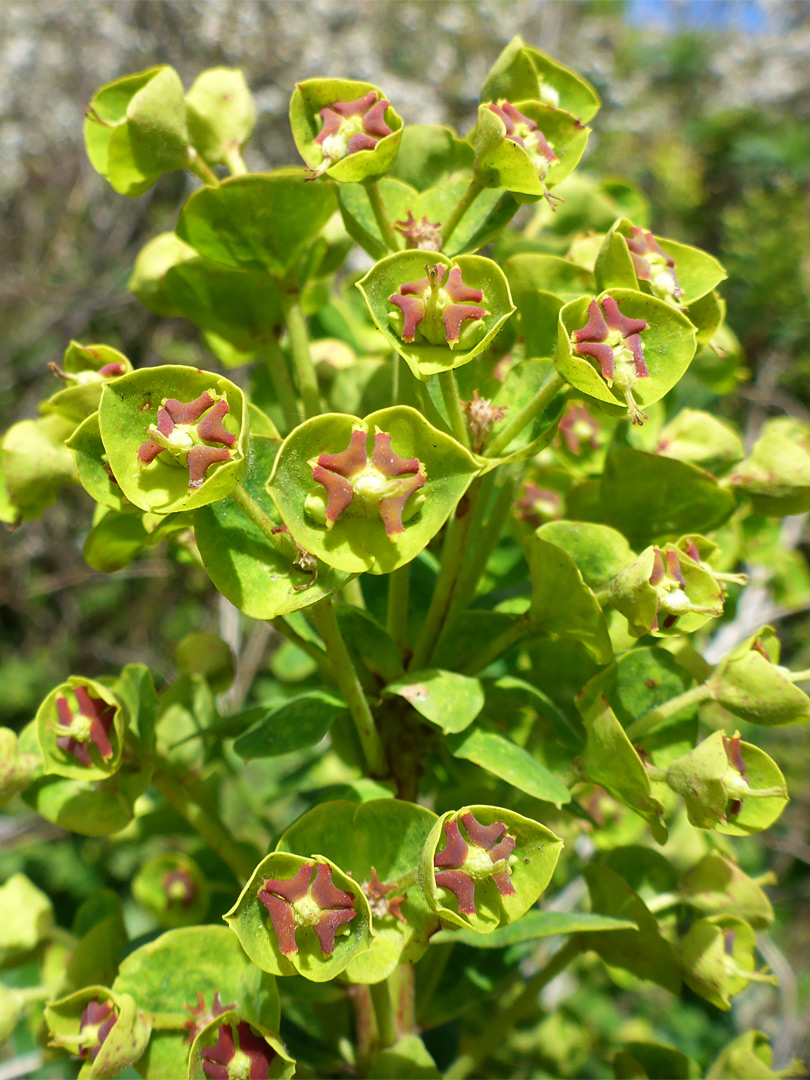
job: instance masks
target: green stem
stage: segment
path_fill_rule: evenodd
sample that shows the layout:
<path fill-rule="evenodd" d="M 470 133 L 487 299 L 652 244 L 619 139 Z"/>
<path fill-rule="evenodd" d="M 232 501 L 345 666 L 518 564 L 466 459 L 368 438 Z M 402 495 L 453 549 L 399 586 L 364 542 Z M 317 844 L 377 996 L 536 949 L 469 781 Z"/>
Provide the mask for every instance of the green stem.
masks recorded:
<path fill-rule="evenodd" d="M 306 610 L 324 642 L 334 676 L 345 699 L 356 729 L 371 776 L 386 776 L 388 769 L 383 745 L 367 700 L 349 653 L 341 634 L 330 599 L 328 598 Z"/>
<path fill-rule="evenodd" d="M 393 895 L 398 895 L 402 892 L 406 891 L 418 882 L 418 868 L 415 868 L 394 881 L 390 885 L 390 890 L 393 891 Z"/>
<path fill-rule="evenodd" d="M 444 1080 L 463 1080 L 474 1072 L 478 1075 L 484 1075 L 478 1065 L 503 1042 L 506 1033 L 537 1007 L 537 998 L 544 987 L 578 956 L 583 947 L 578 937 L 573 937 L 547 961 L 546 966 L 529 979 L 518 997 L 509 1007 L 490 1016 L 482 1034 L 472 1042 L 469 1050 L 459 1056 L 444 1074 Z"/>
<path fill-rule="evenodd" d="M 784 672 L 791 682 L 795 683 L 799 682 L 810 681 L 810 669 L 806 669 L 798 672 L 793 672 L 785 670 Z"/>
<path fill-rule="evenodd" d="M 321 412 L 321 404 L 314 364 L 311 357 L 307 327 L 300 302 L 300 294 L 297 286 L 293 283 L 280 283 L 279 290 L 281 305 L 288 333 L 293 364 L 306 417 L 313 417 Z"/>
<path fill-rule="evenodd" d="M 439 384 L 453 434 L 459 443 L 469 450 L 471 446 L 469 431 L 461 406 L 459 398 L 457 384 L 454 371 L 450 369 L 438 374 Z"/>
<path fill-rule="evenodd" d="M 350 579 L 344 586 L 341 593 L 343 599 L 346 603 L 365 611 L 366 606 L 359 577 L 355 577 Z"/>
<path fill-rule="evenodd" d="M 246 515 L 275 546 L 278 542 L 277 535 L 274 530 L 278 528 L 261 507 L 246 490 L 242 484 L 238 484 L 230 493 L 230 497 Z"/>
<path fill-rule="evenodd" d="M 712 697 L 712 691 L 708 682 L 697 685 L 647 713 L 629 726 L 626 730 L 627 737 L 632 741 L 636 741 L 675 715 L 691 706 L 704 702 Z"/>
<path fill-rule="evenodd" d="M 484 452 L 486 457 L 495 457 L 508 447 L 512 440 L 539 415 L 543 412 L 546 407 L 556 394 L 566 386 L 566 381 L 556 370 L 551 373 L 535 395 L 520 411 L 510 418 L 507 422 L 489 442 Z"/>
<path fill-rule="evenodd" d="M 285 618 L 278 615 L 275 619 L 271 620 L 271 625 L 285 638 L 315 660 L 322 672 L 331 678 L 332 672 L 327 655 L 319 646 L 303 637 L 291 627 Z"/>
<path fill-rule="evenodd" d="M 291 430 L 298 422 L 300 409 L 286 358 L 283 351 L 277 342 L 274 340 L 267 343 L 267 370 L 272 383 L 276 398 L 284 418 L 287 431 Z"/>
<path fill-rule="evenodd" d="M 220 182 L 216 175 L 197 152 L 194 148 L 189 146 L 188 167 L 206 186 L 218 187 Z"/>
<path fill-rule="evenodd" d="M 430 606 L 420 635 L 417 641 L 408 670 L 418 671 L 429 663 L 443 627 L 453 599 L 480 489 L 480 481 L 477 477 L 472 483 L 467 493 L 459 503 L 447 527 L 439 572 Z"/>
<path fill-rule="evenodd" d="M 384 244 L 392 253 L 401 249 L 399 239 L 390 222 L 377 179 L 367 179 L 364 183 L 373 214 L 383 239 Z"/>
<path fill-rule="evenodd" d="M 153 778 L 153 784 L 230 868 L 239 880 L 245 880 L 250 877 L 258 860 L 258 854 L 251 853 L 247 846 L 237 841 L 218 816 L 203 805 L 204 795 L 199 788 L 199 781 L 193 776 L 165 763 L 156 769 Z"/>
<path fill-rule="evenodd" d="M 226 165 L 232 176 L 239 176 L 247 174 L 248 170 L 238 147 L 231 147 L 225 151 L 224 155 Z"/>
<path fill-rule="evenodd" d="M 395 1012 L 388 979 L 369 985 L 370 992 L 376 1020 L 380 1044 L 382 1048 L 391 1046 L 397 1041 L 398 1035 Z"/>
<path fill-rule="evenodd" d="M 495 638 L 476 654 L 461 669 L 461 673 L 475 675 L 486 668 L 503 653 L 529 632 L 531 628 L 531 620 L 527 612 L 515 621 L 512 625 Z"/>
<path fill-rule="evenodd" d="M 406 564 L 390 574 L 388 581 L 388 602 L 386 618 L 386 628 L 390 636 L 401 651 L 405 651 L 407 640 L 410 582 L 410 564 Z"/>
<path fill-rule="evenodd" d="M 442 231 L 442 242 L 444 247 L 469 208 L 484 189 L 476 177 L 474 177 L 454 208 L 450 216 L 444 224 Z"/>

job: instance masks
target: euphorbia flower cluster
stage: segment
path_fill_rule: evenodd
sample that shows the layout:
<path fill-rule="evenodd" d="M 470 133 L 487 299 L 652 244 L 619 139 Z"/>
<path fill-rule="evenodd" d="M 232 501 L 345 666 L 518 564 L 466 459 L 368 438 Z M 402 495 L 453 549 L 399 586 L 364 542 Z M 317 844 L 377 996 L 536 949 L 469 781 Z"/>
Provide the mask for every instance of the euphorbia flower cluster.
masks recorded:
<path fill-rule="evenodd" d="M 515 143 L 523 149 L 532 163 L 540 180 L 544 181 L 551 166 L 557 163 L 559 159 L 553 148 L 535 121 L 521 112 L 507 100 L 501 100 L 497 103 L 491 103 L 488 108 L 500 118 L 506 129 L 506 139 Z M 551 197 L 546 193 L 547 199 Z"/>
<path fill-rule="evenodd" d="M 405 238 L 407 249 L 418 249 L 432 251 L 442 251 L 441 222 L 430 223 L 426 215 L 422 216 L 421 222 L 417 222 L 412 212 L 409 208 L 407 218 L 394 223 L 393 228 Z"/>
<path fill-rule="evenodd" d="M 688 594 L 688 586 L 682 571 L 679 552 L 673 547 L 669 547 L 664 551 L 655 547 L 653 568 L 649 581 L 658 595 L 658 608 L 651 630 L 661 629 L 668 630 L 673 626 L 679 616 L 689 613 L 705 614 L 715 617 L 722 613 L 722 605 L 707 606 L 694 603 Z"/>
<path fill-rule="evenodd" d="M 510 878 L 509 859 L 515 849 L 516 841 L 508 832 L 505 824 L 498 821 L 487 827 L 478 822 L 468 810 L 458 818 L 451 818 L 444 823 L 446 842 L 444 849 L 434 856 L 435 878 L 437 885 L 454 893 L 458 902 L 458 909 L 461 914 L 476 914 L 475 897 L 475 883 L 491 877 L 501 896 L 515 895 L 515 890 Z M 463 823 L 469 842 L 465 841 L 459 829 L 458 820 Z"/>
<path fill-rule="evenodd" d="M 148 428 L 149 438 L 138 449 L 138 460 L 142 467 L 148 467 L 163 451 L 168 451 L 171 459 L 189 469 L 189 489 L 199 488 L 205 480 L 209 468 L 214 464 L 228 460 L 231 455 L 230 448 L 237 442 L 237 436 L 224 428 L 223 419 L 231 411 L 227 400 L 213 391 L 206 391 L 192 402 L 182 402 L 174 398 L 163 400 L 157 414 L 157 424 Z"/>
<path fill-rule="evenodd" d="M 402 312 L 403 325 L 399 335 L 405 343 L 415 342 L 417 332 L 429 343 L 435 345 L 447 344 L 452 349 L 460 340 L 463 324 L 468 320 L 480 320 L 490 313 L 481 305 L 484 298 L 482 290 L 465 285 L 462 280 L 462 270 L 456 266 L 447 273 L 447 267 L 440 263 L 425 265 L 426 277 L 402 284 L 398 292 L 389 297 L 389 301 Z M 443 286 L 445 274 L 447 279 Z"/>
<path fill-rule="evenodd" d="M 360 513 L 378 512 L 384 524 L 389 539 L 393 540 L 404 531 L 403 512 L 410 497 L 425 485 L 427 470 L 417 458 L 404 459 L 391 449 L 391 437 L 389 433 L 377 431 L 374 437 L 374 450 L 369 462 L 367 448 L 367 433 L 361 429 L 354 429 L 346 450 L 335 454 L 322 454 L 311 464 L 313 479 L 325 488 L 327 497 L 325 516 L 326 529 L 331 529 L 349 507 Z"/>
<path fill-rule="evenodd" d="M 336 931 L 356 917 L 355 898 L 352 893 L 338 889 L 332 882 L 332 868 L 326 864 L 304 863 L 293 877 L 287 880 L 267 879 L 258 893 L 258 898 L 267 909 L 282 954 L 289 955 L 297 952 L 296 930 L 302 927 L 313 929 L 318 938 L 323 956 L 329 956 L 334 952 Z"/>
<path fill-rule="evenodd" d="M 101 1002 L 97 999 L 93 999 L 87 1005 L 82 1013 L 79 1028 L 79 1036 L 78 1053 L 81 1058 L 95 1060 L 104 1042 L 119 1019 L 111 1001 Z"/>
<path fill-rule="evenodd" d="M 361 150 L 373 150 L 381 138 L 392 134 L 392 130 L 385 120 L 385 113 L 391 103 L 383 98 L 379 100 L 376 91 L 372 90 L 363 96 L 353 101 L 336 102 L 319 110 L 324 125 L 313 141 L 320 149 L 323 155 L 323 162 L 319 168 L 311 171 L 313 179 L 321 175 L 337 161 Z"/>
<path fill-rule="evenodd" d="M 595 299 L 588 305 L 588 323 L 573 334 L 572 344 L 578 354 L 595 359 L 606 382 L 625 398 L 634 424 L 642 424 L 647 417 L 638 407 L 634 400 L 632 390 L 637 380 L 649 376 L 640 335 L 647 327 L 647 320 L 629 318 L 621 313 L 615 300 L 608 295 L 600 303 Z"/>
<path fill-rule="evenodd" d="M 678 279 L 674 259 L 663 251 L 654 236 L 648 231 L 636 226 L 631 226 L 632 237 L 625 238 L 637 276 L 641 280 L 649 281 L 653 294 L 664 300 L 677 304 L 683 295 Z"/>
<path fill-rule="evenodd" d="M 91 696 L 85 686 L 75 686 L 72 690 L 78 709 L 77 715 L 66 695 L 59 695 L 56 699 L 58 721 L 52 725 L 57 736 L 56 743 L 58 747 L 73 757 L 82 765 L 89 767 L 92 763 L 90 743 L 104 760 L 112 759 L 114 752 L 110 737 L 116 707 L 101 699 Z"/>

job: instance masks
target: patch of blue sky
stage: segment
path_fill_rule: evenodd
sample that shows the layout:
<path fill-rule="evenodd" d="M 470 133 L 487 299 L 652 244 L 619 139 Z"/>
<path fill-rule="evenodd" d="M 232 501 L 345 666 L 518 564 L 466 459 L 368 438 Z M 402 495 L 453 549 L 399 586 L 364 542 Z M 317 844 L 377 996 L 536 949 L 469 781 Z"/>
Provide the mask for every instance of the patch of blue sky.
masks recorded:
<path fill-rule="evenodd" d="M 665 30 L 675 31 L 689 29 L 722 30 L 742 31 L 750 34 L 763 32 L 767 29 L 768 15 L 765 5 L 759 0 L 629 0 L 625 10 L 625 19 L 635 25 L 655 26 Z"/>

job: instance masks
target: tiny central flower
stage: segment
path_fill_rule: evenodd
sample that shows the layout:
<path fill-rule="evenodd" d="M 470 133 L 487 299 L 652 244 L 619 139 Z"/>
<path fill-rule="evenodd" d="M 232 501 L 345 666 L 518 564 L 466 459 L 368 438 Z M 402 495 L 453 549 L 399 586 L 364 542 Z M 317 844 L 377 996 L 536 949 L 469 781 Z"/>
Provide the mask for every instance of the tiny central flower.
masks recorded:
<path fill-rule="evenodd" d="M 521 112 L 505 99 L 496 103 L 492 103 L 487 107 L 500 118 L 506 130 L 505 139 L 518 145 L 526 154 L 543 186 L 545 197 L 551 203 L 553 198 L 546 189 L 544 182 L 552 165 L 558 163 L 559 159 L 553 147 L 535 121 Z"/>
<path fill-rule="evenodd" d="M 426 470 L 418 458 L 404 459 L 391 450 L 391 434 L 377 431 L 374 437 L 374 450 L 369 462 L 367 450 L 367 433 L 361 429 L 354 429 L 347 449 L 337 454 L 323 454 L 309 463 L 312 468 L 313 480 L 326 490 L 326 506 L 320 494 L 313 494 L 306 500 L 305 509 L 312 517 L 322 520 L 329 531 L 345 512 L 367 515 L 378 513 L 383 522 L 389 539 L 393 541 L 404 531 L 403 514 L 410 517 L 418 510 L 420 503 L 413 501 L 406 507 L 411 497 L 426 484 Z"/>
<path fill-rule="evenodd" d="M 335 948 L 335 937 L 338 930 L 356 917 L 355 898 L 352 893 L 338 889 L 332 882 L 332 868 L 326 864 L 304 863 L 294 877 L 287 879 L 267 879 L 258 893 L 258 898 L 267 909 L 282 954 L 286 956 L 297 952 L 296 930 L 301 927 L 315 930 L 323 956 L 331 955 Z"/>
<path fill-rule="evenodd" d="M 625 239 L 638 279 L 650 282 L 653 295 L 677 307 L 683 295 L 677 276 L 675 260 L 664 252 L 651 233 L 636 226 L 631 226 L 632 237 Z"/>
<path fill-rule="evenodd" d="M 93 763 L 90 748 L 91 743 L 104 761 L 109 760 L 115 755 L 110 737 L 116 710 L 114 706 L 99 698 L 91 696 L 85 687 L 79 686 L 71 689 L 76 705 L 77 713 L 66 695 L 59 695 L 56 699 L 58 721 L 51 724 L 51 728 L 57 734 L 56 745 L 72 756 L 82 765 L 89 766 Z"/>
<path fill-rule="evenodd" d="M 80 1021 L 78 1051 L 79 1056 L 85 1059 L 89 1056 L 94 1061 L 111 1030 L 117 1022 L 118 1018 L 110 1001 L 101 1002 L 97 999 L 92 999 L 83 1011 Z"/>
<path fill-rule="evenodd" d="M 385 120 L 385 113 L 391 103 L 385 99 L 377 100 L 377 92 L 373 90 L 355 101 L 334 103 L 321 109 L 319 114 L 323 122 L 322 129 L 312 142 L 320 148 L 323 158 L 322 164 L 316 169 L 310 170 L 312 179 L 324 174 L 335 162 L 361 150 L 373 150 L 381 139 L 393 132 Z"/>
<path fill-rule="evenodd" d="M 444 849 L 434 856 L 435 878 L 437 885 L 455 893 L 459 914 L 476 914 L 475 897 L 475 883 L 491 878 L 502 896 L 515 895 L 515 890 L 510 878 L 509 860 L 516 846 L 515 838 L 509 835 L 505 823 L 496 822 L 489 826 L 482 826 L 468 810 L 457 819 L 450 819 L 444 823 L 446 842 Z M 458 820 L 464 825 L 469 843 L 464 840 L 459 829 Z"/>
<path fill-rule="evenodd" d="M 192 1018 L 184 1022 L 183 1026 L 188 1032 L 186 1043 L 191 1045 L 197 1036 L 212 1020 L 236 1007 L 236 1002 L 225 1005 L 221 1002 L 219 990 L 215 990 L 210 1009 L 206 1008 L 204 996 L 201 991 L 197 992 L 198 1006 L 184 1005 L 185 1009 L 192 1014 Z"/>
<path fill-rule="evenodd" d="M 167 452 L 169 462 L 189 469 L 189 489 L 199 488 L 205 480 L 209 468 L 216 463 L 231 459 L 231 450 L 238 438 L 223 426 L 223 419 L 231 409 L 225 398 L 212 390 L 206 391 L 193 401 L 187 403 L 174 399 L 163 399 L 157 414 L 157 424 L 147 428 L 149 439 L 140 446 L 137 457 L 142 468 L 149 467 L 161 453 Z"/>
<path fill-rule="evenodd" d="M 421 223 L 417 223 L 412 212 L 409 208 L 407 218 L 401 221 L 395 221 L 393 228 L 405 238 L 407 249 L 418 249 L 438 252 L 442 250 L 441 222 L 430 223 L 426 215 L 422 217 Z"/>
<path fill-rule="evenodd" d="M 213 1046 L 203 1048 L 201 1053 L 203 1073 L 211 1080 L 267 1080 L 276 1052 L 264 1038 L 253 1031 L 249 1023 L 242 1021 L 235 1024 L 225 1022 L 217 1030 L 217 1041 Z"/>
<path fill-rule="evenodd" d="M 683 573 L 679 552 L 674 548 L 669 547 L 664 553 L 658 548 L 654 548 L 654 557 L 653 568 L 649 581 L 657 593 L 658 599 L 658 609 L 651 630 L 670 629 L 675 623 L 678 617 L 688 613 L 705 614 L 715 616 L 722 613 L 722 608 L 719 613 L 717 608 L 695 604 L 688 594 L 689 587 Z"/>
<path fill-rule="evenodd" d="M 615 300 L 608 296 L 603 299 L 601 309 L 597 300 L 592 300 L 588 307 L 588 321 L 583 328 L 574 332 L 571 339 L 572 347 L 576 353 L 594 359 L 598 362 L 601 374 L 609 386 L 624 397 L 630 412 L 632 423 L 641 425 L 647 417 L 637 406 L 633 397 L 633 388 L 639 378 L 649 377 L 640 335 L 648 327 L 646 320 L 626 317 L 619 310 Z"/>
<path fill-rule="evenodd" d="M 389 301 L 400 311 L 391 313 L 389 317 L 405 343 L 415 342 L 417 332 L 428 343 L 434 345 L 447 344 L 452 349 L 464 338 L 463 344 L 470 348 L 482 335 L 485 329 L 481 320 L 490 313 L 480 305 L 484 298 L 482 290 L 466 286 L 463 282 L 461 269 L 455 266 L 447 274 L 447 267 L 440 263 L 425 265 L 426 277 L 415 281 L 402 284 L 398 292 L 389 296 Z M 473 320 L 474 326 L 462 327 L 469 320 Z M 443 283 L 446 273 L 448 279 Z"/>

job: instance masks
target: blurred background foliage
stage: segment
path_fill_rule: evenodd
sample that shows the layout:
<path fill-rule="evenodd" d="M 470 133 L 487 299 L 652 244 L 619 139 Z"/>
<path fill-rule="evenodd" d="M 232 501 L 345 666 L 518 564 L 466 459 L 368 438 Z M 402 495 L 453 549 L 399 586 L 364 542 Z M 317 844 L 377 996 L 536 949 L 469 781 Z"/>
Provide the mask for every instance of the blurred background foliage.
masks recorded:
<path fill-rule="evenodd" d="M 750 446 L 762 421 L 773 414 L 810 417 L 810 6 L 802 0 L 567 0 L 563 2 L 294 0 L 267 3 L 189 0 L 6 0 L 0 7 L 0 327 L 0 401 L 5 426 L 30 415 L 50 389 L 47 363 L 60 359 L 70 339 L 116 345 L 137 365 L 178 361 L 217 367 L 189 323 L 153 316 L 125 290 L 132 262 L 146 239 L 174 225 L 179 204 L 197 182 L 176 172 L 137 200 L 121 198 L 88 166 L 81 139 L 83 109 L 99 84 L 158 63 L 172 64 L 188 87 L 198 72 L 214 65 L 242 66 L 256 99 L 259 123 L 245 155 L 250 169 L 274 168 L 297 160 L 285 112 L 294 81 L 323 73 L 364 79 L 382 85 L 407 123 L 449 123 L 464 133 L 474 121 L 480 85 L 497 54 L 515 33 L 590 78 L 604 98 L 583 170 L 636 182 L 650 200 L 653 231 L 706 248 L 725 263 L 728 321 L 742 342 L 748 378 L 715 408 L 740 425 Z M 236 699 L 274 665 L 296 663 L 265 626 L 251 625 L 218 600 L 202 570 L 156 552 L 109 578 L 86 567 L 81 547 L 90 523 L 90 501 L 77 489 L 66 492 L 44 517 L 5 537 L 0 554 L 0 724 L 21 728 L 50 687 L 73 671 L 92 676 L 134 661 L 147 661 L 159 678 L 173 679 L 172 648 L 191 629 L 218 631 L 241 658 Z M 774 871 L 780 883 L 771 891 L 779 918 L 766 957 L 783 979 L 779 993 L 752 986 L 725 1016 L 688 994 L 675 1006 L 666 995 L 627 993 L 595 968 L 591 980 L 561 979 L 546 1004 L 559 1010 L 526 1036 L 527 1062 L 542 1060 L 549 1076 L 601 1076 L 614 1047 L 629 1039 L 660 1037 L 707 1063 L 736 1030 L 763 1026 L 775 1040 L 776 1060 L 808 1048 L 810 924 L 810 753 L 806 736 L 786 728 L 771 735 L 774 755 L 786 768 L 793 801 L 777 826 L 759 840 L 734 845 L 748 872 Z M 53 895 L 66 924 L 90 887 L 109 884 L 126 897 L 140 851 L 79 838 L 56 847 L 45 842 L 59 833 L 33 818 L 0 816 L 0 879 L 21 868 Z M 783 524 L 784 573 L 750 587 L 736 614 L 737 632 L 776 618 L 785 646 L 783 663 L 810 666 L 808 532 L 804 519 Z M 752 560 L 769 538 L 762 529 L 752 540 Z"/>

